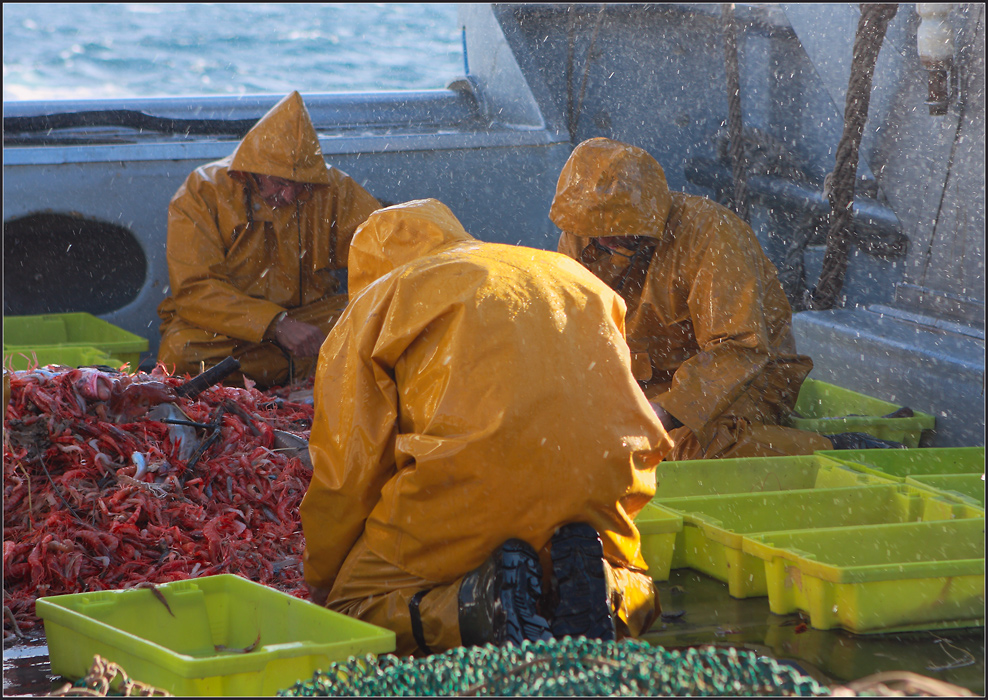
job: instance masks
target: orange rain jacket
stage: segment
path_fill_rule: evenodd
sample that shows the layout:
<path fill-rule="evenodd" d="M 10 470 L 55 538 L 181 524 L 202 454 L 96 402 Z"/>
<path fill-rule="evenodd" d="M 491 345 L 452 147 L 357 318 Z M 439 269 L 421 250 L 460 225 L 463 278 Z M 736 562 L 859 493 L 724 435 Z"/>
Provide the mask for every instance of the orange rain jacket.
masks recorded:
<path fill-rule="evenodd" d="M 389 207 L 373 214 L 352 239 L 349 273 L 351 301 L 321 349 L 316 375 L 314 421 L 309 442 L 314 471 L 300 510 L 305 540 L 304 579 L 314 588 L 329 588 L 361 533 L 371 551 L 397 568 L 433 582 L 451 582 L 475 568 L 510 537 L 522 538 L 539 551 L 561 524 L 588 521 L 601 534 L 606 558 L 614 565 L 645 571 L 638 530 L 631 520 L 655 493 L 655 466 L 672 444 L 633 377 L 624 336 L 624 303 L 606 285 L 571 260 L 555 252 L 475 241 L 444 204 L 430 198 Z"/>
<path fill-rule="evenodd" d="M 171 295 L 159 305 L 162 337 L 193 327 L 258 344 L 278 313 L 334 296 L 340 285 L 333 271 L 346 268 L 349 242 L 358 225 L 380 206 L 377 200 L 346 174 L 325 164 L 314 126 L 297 91 L 280 101 L 250 130 L 230 157 L 197 168 L 175 194 L 169 207 L 167 249 Z M 261 199 L 248 172 L 310 184 L 298 205 L 272 208 Z M 178 358 L 158 357 L 168 364 Z"/>
<path fill-rule="evenodd" d="M 593 138 L 578 145 L 561 172 L 549 217 L 563 231 L 557 250 L 581 262 L 622 296 L 627 304 L 627 335 L 635 374 L 649 398 L 681 421 L 693 434 L 702 449 L 707 447 L 728 415 L 758 424 L 784 423 L 813 364 L 809 357 L 797 354 L 791 327 L 791 310 L 774 268 L 748 225 L 724 207 L 705 198 L 669 191 L 662 167 L 642 149 L 604 138 Z M 781 451 L 795 454 L 829 447 L 829 441 L 813 433 L 773 430 L 770 435 L 782 445 Z M 593 244 L 591 239 L 604 236 L 643 236 L 635 250 L 614 255 Z"/>

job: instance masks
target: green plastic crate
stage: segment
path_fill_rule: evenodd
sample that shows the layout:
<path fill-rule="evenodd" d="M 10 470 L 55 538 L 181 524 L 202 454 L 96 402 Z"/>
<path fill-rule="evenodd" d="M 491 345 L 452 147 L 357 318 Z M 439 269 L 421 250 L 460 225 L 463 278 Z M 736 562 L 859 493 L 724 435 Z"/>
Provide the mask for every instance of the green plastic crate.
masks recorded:
<path fill-rule="evenodd" d="M 125 363 L 130 363 L 132 368 L 136 368 L 140 360 L 140 353 L 148 351 L 149 341 L 88 313 L 73 313 L 24 316 L 5 316 L 3 320 L 5 356 L 8 347 L 31 348 L 37 352 L 46 347 L 56 346 L 71 347 L 94 347 Z"/>
<path fill-rule="evenodd" d="M 394 652 L 396 634 L 232 574 L 224 574 L 158 585 L 173 614 L 147 589 L 93 592 L 38 598 L 36 612 L 44 621 L 52 673 L 76 680 L 87 675 L 95 653 L 121 666 L 132 678 L 178 695 L 195 696 L 239 695 L 249 697 L 273 694 L 311 676 L 317 670 L 350 657 Z M 244 652 L 260 635 L 259 643 L 252 651 Z"/>
<path fill-rule="evenodd" d="M 890 478 L 864 473 L 824 455 L 811 455 L 676 461 L 661 462 L 656 469 L 656 495 L 653 500 L 657 503 L 669 498 L 820 488 L 829 488 L 893 482 Z"/>
<path fill-rule="evenodd" d="M 654 581 L 666 581 L 669 577 L 676 537 L 683 527 L 683 519 L 681 515 L 671 512 L 652 503 L 648 503 L 634 520 L 641 537 L 641 548 L 642 556 L 648 566 L 648 572 Z"/>
<path fill-rule="evenodd" d="M 957 474 L 976 474 L 980 475 L 985 473 L 985 447 L 924 448 L 903 450 L 872 449 L 868 450 L 832 450 L 820 451 L 816 453 L 847 465 L 857 470 L 901 481 L 910 476 Z"/>
<path fill-rule="evenodd" d="M 13 347 L 4 345 L 4 366 L 14 370 L 26 370 L 35 365 L 43 367 L 51 364 L 75 367 L 95 365 L 103 365 L 113 367 L 119 367 L 123 362 L 97 348 L 85 346 L 59 346 Z"/>
<path fill-rule="evenodd" d="M 763 560 L 768 584 L 769 607 L 773 613 L 784 615 L 800 610 L 809 614 L 811 626 L 817 629 L 842 628 L 858 634 L 980 626 L 984 625 L 985 595 L 984 519 L 959 520 L 877 525 L 794 532 L 782 532 L 746 537 L 743 545 L 745 553 Z"/>
<path fill-rule="evenodd" d="M 802 417 L 792 417 L 789 422 L 792 427 L 824 434 L 834 434 L 848 432 L 863 432 L 879 438 L 903 443 L 908 447 L 918 447 L 924 430 L 933 430 L 935 426 L 935 416 L 916 411 L 912 417 L 898 418 L 887 418 L 883 417 L 899 409 L 898 405 L 817 380 L 807 379 L 803 382 L 794 410 Z"/>
<path fill-rule="evenodd" d="M 765 571 L 761 561 L 743 551 L 742 543 L 744 536 L 780 531 L 805 530 L 914 521 L 962 518 L 983 519 L 984 512 L 974 507 L 943 500 L 927 491 L 895 483 L 887 483 L 839 488 L 828 488 L 666 499 L 657 502 L 664 508 L 683 515 L 683 529 L 675 542 L 671 568 L 692 568 L 727 583 L 730 595 L 737 598 L 767 595 Z"/>
<path fill-rule="evenodd" d="M 947 474 L 943 475 L 920 475 L 906 477 L 905 483 L 931 489 L 938 493 L 964 501 L 968 501 L 984 510 L 985 506 L 985 483 L 984 474 Z"/>

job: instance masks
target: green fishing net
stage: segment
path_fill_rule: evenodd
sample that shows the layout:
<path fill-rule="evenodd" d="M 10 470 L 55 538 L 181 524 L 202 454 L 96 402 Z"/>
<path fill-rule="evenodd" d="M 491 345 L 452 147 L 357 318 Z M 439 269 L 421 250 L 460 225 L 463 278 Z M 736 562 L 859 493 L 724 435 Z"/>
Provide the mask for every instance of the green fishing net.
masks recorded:
<path fill-rule="evenodd" d="M 568 637 L 561 639 L 502 646 L 462 647 L 423 658 L 409 658 L 392 655 L 354 657 L 316 672 L 311 678 L 279 692 L 280 696 L 534 696 L 829 696 L 829 690 L 813 679 L 773 659 L 733 648 L 708 647 L 668 650 L 636 640 L 613 642 Z"/>

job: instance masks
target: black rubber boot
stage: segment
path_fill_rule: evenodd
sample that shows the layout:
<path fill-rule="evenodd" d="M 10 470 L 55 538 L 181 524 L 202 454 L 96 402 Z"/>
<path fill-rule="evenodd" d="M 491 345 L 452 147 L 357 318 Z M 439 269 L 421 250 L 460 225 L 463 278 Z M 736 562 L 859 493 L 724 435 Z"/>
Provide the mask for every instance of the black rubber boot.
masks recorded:
<path fill-rule="evenodd" d="M 827 435 L 823 436 L 830 439 L 833 444 L 833 449 L 837 450 L 852 449 L 903 449 L 907 447 L 903 444 L 898 442 L 880 439 L 869 434 L 860 432 L 850 432 L 841 434 Z"/>
<path fill-rule="evenodd" d="M 611 613 L 604 568 L 602 543 L 596 530 L 587 523 L 571 523 L 558 529 L 552 538 L 551 553 L 554 577 L 558 586 L 558 601 L 551 624 L 552 635 L 558 639 L 568 635 L 574 637 L 580 636 L 607 641 L 615 638 L 614 622 Z"/>
<path fill-rule="evenodd" d="M 462 645 L 467 646 L 482 645 L 488 643 L 499 645 L 509 641 L 519 645 L 523 640 L 547 640 L 551 638 L 549 624 L 535 609 L 542 592 L 541 587 L 542 570 L 537 553 L 530 545 L 520 539 L 511 539 L 498 548 L 482 565 L 464 577 L 459 590 L 459 622 Z"/>

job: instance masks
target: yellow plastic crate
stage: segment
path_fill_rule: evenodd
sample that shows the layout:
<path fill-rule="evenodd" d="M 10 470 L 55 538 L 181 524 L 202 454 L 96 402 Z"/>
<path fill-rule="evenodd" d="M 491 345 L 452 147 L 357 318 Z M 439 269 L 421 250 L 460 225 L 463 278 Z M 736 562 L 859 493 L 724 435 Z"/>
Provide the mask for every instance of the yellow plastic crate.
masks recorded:
<path fill-rule="evenodd" d="M 934 430 L 936 417 L 915 410 L 913 417 L 885 418 L 885 416 L 898 410 L 901 406 L 817 380 L 807 379 L 803 382 L 794 410 L 800 417 L 791 417 L 790 426 L 827 435 L 848 432 L 864 432 L 879 438 L 903 443 L 908 447 L 918 447 L 924 430 Z"/>
<path fill-rule="evenodd" d="M 4 366 L 14 370 L 26 370 L 35 365 L 42 367 L 53 364 L 74 367 L 97 365 L 103 365 L 116 368 L 122 366 L 122 361 L 97 348 L 85 346 L 55 346 L 19 347 L 4 346 Z"/>
<path fill-rule="evenodd" d="M 650 502 L 642 510 L 634 520 L 640 534 L 642 555 L 648 567 L 648 571 L 654 581 L 666 581 L 669 577 L 677 533 L 682 532 L 683 522 L 681 515 L 666 510 Z"/>
<path fill-rule="evenodd" d="M 834 450 L 818 451 L 817 454 L 847 465 L 856 470 L 900 481 L 910 476 L 959 474 L 974 474 L 981 475 L 985 473 L 985 447 L 924 448 L 904 450 L 869 449 L 865 450 Z"/>
<path fill-rule="evenodd" d="M 5 356 L 9 348 L 30 348 L 38 352 L 51 347 L 87 347 L 96 348 L 136 369 L 140 360 L 140 353 L 148 351 L 149 341 L 88 313 L 78 312 L 74 313 L 17 316 L 5 316 L 3 320 Z"/>
<path fill-rule="evenodd" d="M 663 508 L 683 515 L 683 528 L 675 543 L 671 568 L 692 568 L 727 583 L 731 597 L 742 598 L 767 595 L 764 566 L 757 558 L 743 551 L 742 542 L 745 536 L 774 532 L 943 519 L 984 518 L 984 513 L 975 507 L 941 499 L 927 491 L 892 483 L 839 488 L 828 488 L 680 498 L 658 501 Z"/>
<path fill-rule="evenodd" d="M 801 610 L 809 615 L 811 627 L 823 630 L 839 627 L 858 634 L 983 626 L 985 605 L 984 519 L 969 519 L 862 526 L 811 531 L 769 533 L 745 538 L 743 551 L 764 561 L 771 612 L 782 615 Z"/>
<path fill-rule="evenodd" d="M 272 695 L 310 677 L 317 670 L 350 657 L 394 652 L 396 634 L 232 574 L 225 574 L 158 585 L 171 611 L 147 589 L 93 592 L 38 598 L 36 612 L 44 621 L 52 672 L 75 680 L 87 675 L 95 653 L 120 665 L 132 678 L 184 696 Z M 243 651 L 258 641 L 255 649 Z"/>
<path fill-rule="evenodd" d="M 841 450 L 821 451 L 816 454 L 838 461 L 855 470 L 901 482 L 908 483 L 918 488 L 927 489 L 943 499 L 968 504 L 984 512 L 985 507 L 984 484 L 983 476 L 985 472 L 985 447 L 957 447 L 953 448 L 925 448 L 905 450 Z"/>
<path fill-rule="evenodd" d="M 656 494 L 653 501 L 660 504 L 664 500 L 672 498 L 819 488 L 830 488 L 893 482 L 890 478 L 862 472 L 827 456 L 811 455 L 660 462 L 656 469 Z"/>
<path fill-rule="evenodd" d="M 985 494 L 985 475 L 969 474 L 950 474 L 948 475 L 921 475 L 906 477 L 905 483 L 919 487 L 929 488 L 942 496 L 955 498 L 962 502 L 967 502 L 984 510 L 986 501 Z"/>

